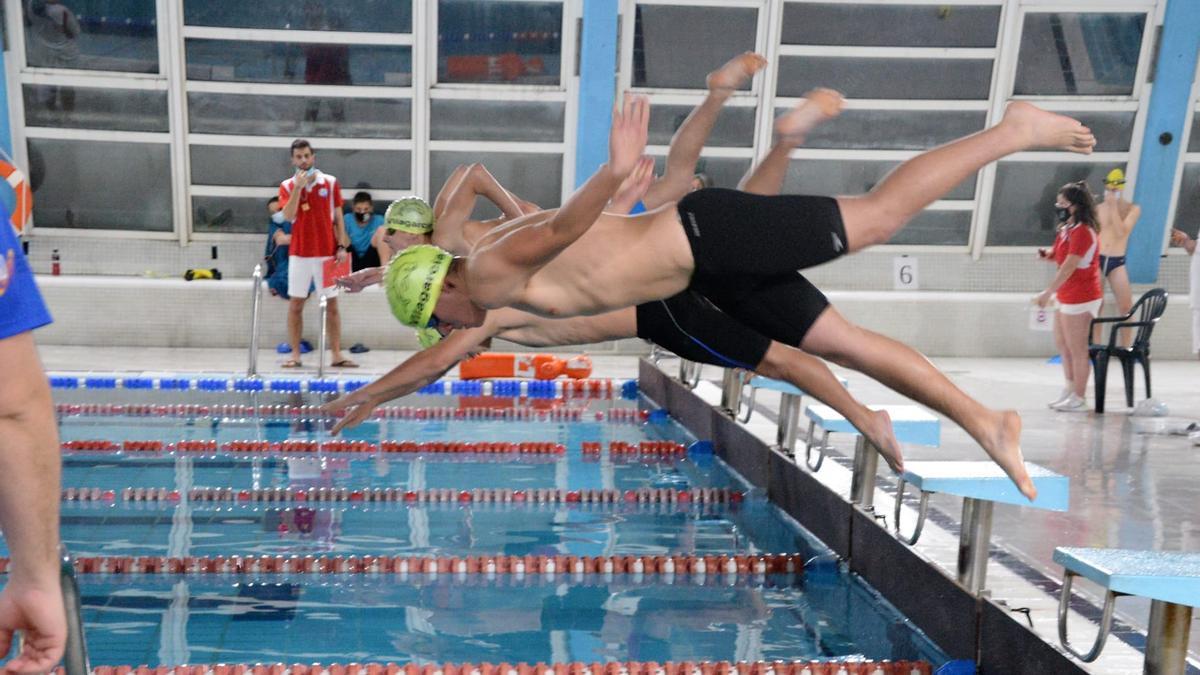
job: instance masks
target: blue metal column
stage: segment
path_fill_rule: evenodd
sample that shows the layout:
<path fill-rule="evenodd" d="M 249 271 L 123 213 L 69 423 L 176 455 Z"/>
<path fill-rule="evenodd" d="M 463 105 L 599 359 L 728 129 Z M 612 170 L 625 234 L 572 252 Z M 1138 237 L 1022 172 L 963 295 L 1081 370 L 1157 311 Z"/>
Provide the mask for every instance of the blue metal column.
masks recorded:
<path fill-rule="evenodd" d="M 12 147 L 12 140 L 8 100 L 9 95 L 6 68 L 8 52 L 0 52 L 0 147 L 11 158 L 13 154 Z"/>
<path fill-rule="evenodd" d="M 1190 93 L 1196 73 L 1197 58 L 1200 53 L 1200 3 L 1196 0 L 1168 0 L 1164 17 L 1157 61 L 1155 65 L 1155 79 L 1147 113 L 1147 126 L 1138 168 L 1137 185 L 1133 199 L 1142 209 L 1141 219 L 1130 237 L 1127 258 L 1130 279 L 1135 283 L 1153 283 L 1157 278 L 1171 196 L 1177 180 L 1176 170 Z"/>
<path fill-rule="evenodd" d="M 575 182 L 577 187 L 593 174 L 607 159 L 607 141 L 615 95 L 618 31 L 618 0 L 586 0 L 583 4 L 583 18 L 580 39 L 581 44 L 579 70 L 579 108 L 576 141 L 576 159 Z"/>

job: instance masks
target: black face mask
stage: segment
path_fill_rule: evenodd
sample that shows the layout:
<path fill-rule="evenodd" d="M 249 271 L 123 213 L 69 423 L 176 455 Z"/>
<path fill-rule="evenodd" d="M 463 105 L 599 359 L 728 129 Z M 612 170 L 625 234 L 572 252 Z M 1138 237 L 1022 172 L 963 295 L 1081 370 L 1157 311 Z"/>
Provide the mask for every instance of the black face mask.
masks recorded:
<path fill-rule="evenodd" d="M 1071 215 L 1068 208 L 1055 207 L 1055 211 L 1057 222 L 1061 223 L 1065 223 L 1069 220 Z"/>
<path fill-rule="evenodd" d="M 357 213 L 356 211 L 355 216 L 358 221 L 362 223 L 366 223 L 369 219 L 371 214 L 367 213 Z"/>

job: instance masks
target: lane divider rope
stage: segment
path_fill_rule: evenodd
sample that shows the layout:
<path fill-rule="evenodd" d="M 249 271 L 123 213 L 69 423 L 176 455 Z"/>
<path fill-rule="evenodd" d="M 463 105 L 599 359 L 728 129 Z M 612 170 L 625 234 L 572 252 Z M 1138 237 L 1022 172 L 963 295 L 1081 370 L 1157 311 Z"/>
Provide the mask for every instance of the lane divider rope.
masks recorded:
<path fill-rule="evenodd" d="M 345 440 L 313 441 L 291 440 L 285 441 L 236 440 L 219 443 L 215 440 L 183 440 L 175 442 L 166 442 L 159 440 L 126 440 L 119 442 L 103 439 L 75 439 L 61 442 L 61 450 L 68 452 L 176 453 L 283 454 L 342 453 L 402 453 L 445 454 L 449 453 L 562 455 L 566 454 L 566 446 L 560 443 L 542 442 L 385 441 L 381 443 Z M 613 441 L 608 446 L 610 455 L 645 455 L 658 457 L 681 456 L 687 454 L 687 446 L 674 441 L 643 441 L 636 443 Z M 602 443 L 585 441 L 580 445 L 583 455 L 599 455 L 602 451 Z"/>
<path fill-rule="evenodd" d="M 590 413 L 581 408 L 534 409 L 530 408 L 495 408 L 483 406 L 439 407 L 386 406 L 375 409 L 373 419 L 518 421 L 594 421 L 614 423 L 641 423 L 653 419 L 665 418 L 665 414 L 655 415 L 661 411 L 640 410 L 635 408 L 611 408 Z M 75 404 L 56 403 L 56 413 L 61 416 L 203 417 L 236 418 L 258 417 L 308 420 L 331 419 L 344 417 L 344 410 L 333 416 L 322 412 L 319 406 L 259 405 L 220 404 L 216 405 L 185 404 Z"/>
<path fill-rule="evenodd" d="M 664 662 L 633 662 L 529 664 L 490 663 L 398 664 L 394 663 L 298 664 L 229 664 L 165 666 L 154 668 L 146 666 L 96 666 L 92 675 L 932 675 L 932 666 L 928 661 L 835 659 L 827 660 L 756 662 L 703 661 Z M 63 667 L 58 667 L 54 675 L 65 675 Z"/>
<path fill-rule="evenodd" d="M 555 488 L 516 490 L 506 488 L 461 490 L 449 488 L 438 488 L 423 490 L 406 490 L 402 488 L 375 488 L 359 489 L 323 487 L 306 489 L 275 488 L 238 489 L 226 487 L 195 487 L 186 492 L 190 502 L 280 503 L 287 502 L 378 502 L 488 504 L 675 504 L 680 505 L 741 504 L 746 497 L 742 491 L 719 488 L 670 489 L 666 488 L 564 490 Z M 125 487 L 119 493 L 121 502 L 180 502 L 183 495 L 180 491 L 163 488 Z M 96 487 L 68 487 L 62 491 L 62 500 L 69 502 L 117 502 L 118 491 Z"/>

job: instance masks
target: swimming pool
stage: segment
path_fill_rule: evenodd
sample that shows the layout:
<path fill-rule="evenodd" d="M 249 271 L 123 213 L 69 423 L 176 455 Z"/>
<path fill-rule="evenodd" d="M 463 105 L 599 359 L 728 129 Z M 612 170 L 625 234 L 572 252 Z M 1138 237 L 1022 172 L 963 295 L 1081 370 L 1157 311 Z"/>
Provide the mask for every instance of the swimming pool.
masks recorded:
<path fill-rule="evenodd" d="M 798 661 L 846 658 L 945 661 L 946 655 L 861 581 L 841 570 L 830 552 L 703 449 L 682 451 L 696 439 L 671 419 L 637 410 L 648 404 L 614 397 L 538 398 L 427 395 L 407 398 L 344 436 L 358 446 L 336 446 L 311 408 L 317 394 L 57 389 L 62 439 L 67 447 L 102 447 L 106 450 L 64 450 L 62 537 L 80 566 L 85 622 L 93 664 L 384 662 L 415 663 Z M 754 566 L 759 557 L 787 553 L 795 569 Z M 491 453 L 453 451 L 448 441 L 496 443 Z M 423 453 L 396 441 L 423 443 Z"/>

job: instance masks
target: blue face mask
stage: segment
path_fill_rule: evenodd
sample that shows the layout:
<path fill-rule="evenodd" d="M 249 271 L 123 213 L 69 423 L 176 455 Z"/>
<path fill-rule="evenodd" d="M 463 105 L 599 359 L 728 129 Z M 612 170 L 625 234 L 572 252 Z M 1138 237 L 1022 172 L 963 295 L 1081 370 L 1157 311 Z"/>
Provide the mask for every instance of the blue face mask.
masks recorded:
<path fill-rule="evenodd" d="M 281 225 L 286 222 L 282 210 L 280 210 L 271 215 L 270 219 L 273 223 Z"/>

